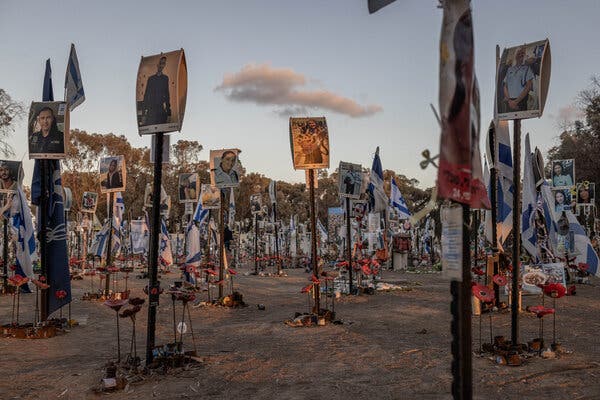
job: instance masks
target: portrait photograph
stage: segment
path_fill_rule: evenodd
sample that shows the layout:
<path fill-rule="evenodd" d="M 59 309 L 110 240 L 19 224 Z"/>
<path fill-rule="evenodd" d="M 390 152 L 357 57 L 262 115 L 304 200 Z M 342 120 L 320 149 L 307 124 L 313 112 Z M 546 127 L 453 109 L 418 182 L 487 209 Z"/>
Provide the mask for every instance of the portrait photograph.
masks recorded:
<path fill-rule="evenodd" d="M 82 198 L 82 205 L 81 212 L 95 213 L 97 206 L 98 197 L 98 193 L 94 192 L 84 192 Z"/>
<path fill-rule="evenodd" d="M 554 199 L 555 212 L 560 212 L 570 210 L 574 210 L 572 207 L 574 203 L 572 197 L 572 193 L 570 189 L 553 189 L 552 191 Z"/>
<path fill-rule="evenodd" d="M 198 201 L 198 174 L 194 173 L 184 173 L 179 175 L 179 182 L 178 186 L 179 198 L 179 202 L 183 203 L 194 202 Z"/>
<path fill-rule="evenodd" d="M 219 150 L 210 150 L 210 168 L 211 184 L 219 188 L 239 187 L 240 171 L 240 164 L 238 158 L 238 154 L 242 152 L 238 149 L 223 149 Z"/>
<path fill-rule="evenodd" d="M 254 194 L 250 195 L 250 206 L 251 212 L 253 215 L 258 214 L 261 212 L 262 208 L 262 195 L 259 193 Z"/>
<path fill-rule="evenodd" d="M 361 218 L 365 216 L 368 209 L 368 204 L 366 200 L 352 200 L 351 203 L 351 218 Z"/>
<path fill-rule="evenodd" d="M 548 39 L 504 49 L 498 66 L 496 88 L 496 104 L 498 118 L 502 120 L 519 119 L 538 117 L 542 115 L 548 89 L 550 74 L 550 48 Z"/>
<path fill-rule="evenodd" d="M 360 197 L 362 184 L 362 166 L 359 164 L 355 164 L 344 162 L 340 162 L 338 173 L 339 193 L 340 197 L 346 197 L 354 199 L 358 199 Z"/>
<path fill-rule="evenodd" d="M 576 201 L 578 205 L 591 204 L 595 204 L 595 183 L 585 182 L 577 183 L 577 194 Z"/>
<path fill-rule="evenodd" d="M 327 222 L 328 241 L 332 243 L 337 243 L 341 239 L 340 235 L 340 231 L 344 225 L 344 210 L 340 207 L 328 207 Z"/>
<path fill-rule="evenodd" d="M 121 156 L 113 156 L 101 158 L 99 163 L 100 185 L 101 193 L 105 193 L 123 191 L 125 190 L 126 182 L 126 172 L 124 156 L 120 155 Z"/>
<path fill-rule="evenodd" d="M 23 176 L 23 172 L 22 163 L 18 161 L 0 160 L 0 192 L 7 193 L 12 193 L 16 192 L 17 188 L 22 185 Z"/>
<path fill-rule="evenodd" d="M 141 59 L 138 71 L 136 87 L 136 104 L 138 131 L 139 135 L 180 131 L 182 125 L 186 103 L 187 87 L 187 69 L 184 51 L 184 49 L 143 57 Z"/>
<path fill-rule="evenodd" d="M 575 185 L 575 159 L 566 159 L 564 160 L 552 160 L 552 185 L 556 188 L 569 188 Z"/>
<path fill-rule="evenodd" d="M 62 159 L 66 157 L 66 144 L 68 143 L 69 127 L 69 111 L 66 102 L 32 102 L 29 115 L 28 124 L 28 137 L 29 159 Z"/>
<path fill-rule="evenodd" d="M 289 123 L 291 149 L 294 169 L 316 169 L 329 168 L 329 143 L 327 123 L 325 117 L 305 118 L 295 118 L 291 117 Z"/>
<path fill-rule="evenodd" d="M 220 199 L 221 201 L 220 193 L 220 189 L 216 187 L 209 184 L 201 184 L 201 190 L 200 199 L 203 209 L 220 209 Z"/>

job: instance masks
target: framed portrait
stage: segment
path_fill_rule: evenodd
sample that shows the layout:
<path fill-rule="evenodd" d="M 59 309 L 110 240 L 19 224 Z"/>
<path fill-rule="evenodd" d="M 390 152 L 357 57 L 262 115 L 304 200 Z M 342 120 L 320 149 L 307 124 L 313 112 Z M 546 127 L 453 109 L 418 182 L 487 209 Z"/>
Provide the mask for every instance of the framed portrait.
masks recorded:
<path fill-rule="evenodd" d="M 289 121 L 290 139 L 291 149 L 294 169 L 318 169 L 329 168 L 329 143 L 327 123 L 325 117 L 296 118 L 291 117 Z"/>
<path fill-rule="evenodd" d="M 98 200 L 98 193 L 94 192 L 84 192 L 82 198 L 82 204 L 81 211 L 84 212 L 91 213 L 95 213 L 96 211 Z"/>
<path fill-rule="evenodd" d="M 262 195 L 259 193 L 254 194 L 250 195 L 250 207 L 252 215 L 259 214 L 261 213 L 262 207 Z"/>
<path fill-rule="evenodd" d="M 168 164 L 170 161 L 170 135 L 163 135 L 163 141 L 162 160 L 162 164 Z M 155 152 L 157 136 L 152 134 L 151 138 L 150 159 L 150 163 L 155 163 L 156 159 L 156 152 Z"/>
<path fill-rule="evenodd" d="M 575 211 L 572 206 L 573 206 L 574 202 L 572 195 L 572 191 L 569 189 L 565 189 L 559 188 L 561 189 L 553 189 L 552 192 L 554 200 L 554 206 L 555 212 L 559 213 L 563 211 L 571 210 Z"/>
<path fill-rule="evenodd" d="M 113 156 L 101 158 L 99 163 L 100 185 L 100 189 L 101 193 L 124 191 L 126 186 L 126 175 L 125 160 L 124 156 L 121 155 L 117 156 Z"/>
<path fill-rule="evenodd" d="M 577 183 L 576 188 L 576 202 L 578 205 L 591 204 L 595 204 L 595 183 L 584 181 L 586 182 Z"/>
<path fill-rule="evenodd" d="M 22 163 L 18 161 L 0 160 L 0 192 L 7 193 L 12 193 L 16 192 L 18 187 L 22 185 L 23 176 L 23 172 Z"/>
<path fill-rule="evenodd" d="M 69 136 L 69 110 L 66 102 L 32 102 L 31 104 L 28 122 L 28 137 L 29 159 L 62 159 L 66 157 L 66 153 Z"/>
<path fill-rule="evenodd" d="M 565 159 L 563 160 L 552 160 L 552 185 L 556 188 L 569 188 L 575 185 L 575 159 Z"/>
<path fill-rule="evenodd" d="M 179 185 L 178 183 L 179 201 L 181 203 L 192 203 L 198 201 L 198 173 L 184 173 L 179 175 Z"/>
<path fill-rule="evenodd" d="M 209 184 L 201 184 L 201 190 L 200 199 L 203 209 L 219 209 L 221 205 L 221 201 L 220 188 L 216 187 Z"/>
<path fill-rule="evenodd" d="M 548 90 L 551 70 L 551 57 L 549 39 L 533 42 L 504 49 L 498 67 L 496 85 L 496 111 L 498 119 L 503 120 L 525 119 L 542 116 Z"/>
<path fill-rule="evenodd" d="M 184 49 L 142 57 L 138 69 L 136 89 L 136 104 L 138 131 L 139 135 L 150 134 L 161 132 L 165 133 L 181 130 L 186 105 L 187 87 L 187 69 Z"/>
<path fill-rule="evenodd" d="M 368 208 L 368 204 L 366 200 L 352 200 L 351 203 L 351 217 L 354 218 L 362 218 L 366 215 Z"/>
<path fill-rule="evenodd" d="M 337 243 L 340 239 L 340 231 L 344 225 L 344 210 L 340 207 L 328 207 L 327 223 L 328 241 L 331 243 Z"/>
<path fill-rule="evenodd" d="M 211 150 L 209 155 L 210 159 L 210 168 L 211 184 L 219 188 L 224 188 L 239 187 L 240 172 L 240 165 L 238 157 L 242 150 L 236 149 L 221 149 L 219 150 Z"/>
<path fill-rule="evenodd" d="M 361 165 L 344 162 L 340 162 L 338 172 L 338 177 L 339 193 L 340 197 L 347 197 L 353 199 L 359 199 L 361 192 L 363 174 Z"/>

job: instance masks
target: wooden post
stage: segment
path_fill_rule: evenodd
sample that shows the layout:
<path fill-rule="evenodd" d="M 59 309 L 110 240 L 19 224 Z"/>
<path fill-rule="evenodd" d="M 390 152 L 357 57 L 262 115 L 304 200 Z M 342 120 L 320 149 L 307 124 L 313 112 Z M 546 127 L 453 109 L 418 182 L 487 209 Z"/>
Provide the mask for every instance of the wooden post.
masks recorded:
<path fill-rule="evenodd" d="M 346 196 L 346 257 L 348 264 L 349 288 L 349 294 L 352 295 L 353 293 L 353 277 L 352 254 L 352 248 L 351 225 L 351 209 L 350 211 L 351 203 L 350 198 Z"/>
<path fill-rule="evenodd" d="M 317 246 L 316 223 L 315 196 L 314 178 L 315 170 L 313 169 L 309 169 L 309 183 L 311 222 L 311 257 L 313 274 L 318 280 L 319 276 L 319 270 L 317 256 Z M 320 287 L 319 283 L 314 283 L 314 302 L 313 313 L 320 315 Z"/>
<path fill-rule="evenodd" d="M 225 202 L 225 196 L 223 190 L 220 189 L 220 241 L 219 246 L 220 250 L 219 252 L 220 258 L 219 277 L 219 281 L 224 281 L 223 280 L 224 278 L 225 256 L 226 258 L 224 241 L 225 235 L 224 233 L 226 213 Z M 218 289 L 219 299 L 223 298 L 223 288 L 224 284 L 221 282 Z"/>
<path fill-rule="evenodd" d="M 104 294 L 107 298 L 109 296 L 110 288 L 110 279 L 111 273 L 108 268 L 111 267 L 112 259 L 112 249 L 113 211 L 113 193 L 109 191 L 107 200 L 108 204 L 109 233 L 108 236 L 107 243 L 106 265 L 107 271 Z"/>
<path fill-rule="evenodd" d="M 521 144 L 521 121 L 517 119 L 513 121 L 513 179 L 514 190 L 513 203 L 513 228 L 512 269 L 511 312 L 511 341 L 513 346 L 519 345 L 519 304 L 520 261 L 521 221 L 521 193 L 520 170 Z"/>
<path fill-rule="evenodd" d="M 46 239 L 48 220 L 48 182 L 47 178 L 48 172 L 48 160 L 42 159 L 40 163 L 41 189 L 41 193 L 39 205 L 40 227 L 39 232 L 40 255 L 41 275 L 46 278 L 46 282 L 50 282 L 50 277 L 48 276 L 47 255 L 47 239 Z M 42 289 L 40 297 L 40 321 L 43 322 L 47 320 L 49 308 L 49 295 L 50 293 L 48 289 Z"/>

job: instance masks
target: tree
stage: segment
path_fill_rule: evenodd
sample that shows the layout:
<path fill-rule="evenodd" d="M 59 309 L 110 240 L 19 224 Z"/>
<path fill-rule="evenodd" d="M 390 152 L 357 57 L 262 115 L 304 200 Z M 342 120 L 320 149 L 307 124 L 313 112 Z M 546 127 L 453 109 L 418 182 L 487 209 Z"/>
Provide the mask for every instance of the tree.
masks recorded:
<path fill-rule="evenodd" d="M 25 110 L 22 104 L 13 100 L 9 94 L 4 89 L 0 89 L 0 154 L 7 157 L 14 155 L 14 152 L 11 145 L 9 144 L 8 139 L 15 130 L 14 123 L 24 116 Z"/>

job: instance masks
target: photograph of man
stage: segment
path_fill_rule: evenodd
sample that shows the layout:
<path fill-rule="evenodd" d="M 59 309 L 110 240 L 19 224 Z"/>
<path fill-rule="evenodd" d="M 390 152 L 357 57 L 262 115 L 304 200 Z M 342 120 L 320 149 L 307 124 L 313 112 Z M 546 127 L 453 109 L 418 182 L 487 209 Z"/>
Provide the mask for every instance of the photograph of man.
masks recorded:
<path fill-rule="evenodd" d="M 167 56 L 161 56 L 156 66 L 156 73 L 148 78 L 142 102 L 142 113 L 140 122 L 140 126 L 155 125 L 167 123 L 171 113 L 171 109 L 169 91 L 169 77 L 163 71 L 167 62 Z"/>
<path fill-rule="evenodd" d="M 4 161 L 0 161 L 0 191 L 6 192 L 8 191 L 13 192 L 17 190 L 17 178 L 14 172 L 11 168 L 8 162 Z"/>
<path fill-rule="evenodd" d="M 237 187 L 239 183 L 239 176 L 237 171 L 238 159 L 236 150 L 224 150 L 219 156 L 219 151 L 211 151 L 211 157 L 212 163 L 211 168 L 211 172 L 213 176 L 213 181 L 214 185 L 220 188 Z"/>
<path fill-rule="evenodd" d="M 340 162 L 339 169 L 339 188 L 340 196 L 358 199 L 359 198 L 362 184 L 362 168 L 359 164 L 355 164 L 344 162 Z"/>
<path fill-rule="evenodd" d="M 32 122 L 31 132 L 29 139 L 29 149 L 30 157 L 40 154 L 65 154 L 64 137 L 64 133 L 59 130 L 55 111 L 49 106 L 44 106 L 37 111 Z"/>
<path fill-rule="evenodd" d="M 262 198 L 261 194 L 254 194 L 250 196 L 250 203 L 251 213 L 253 214 L 257 214 L 261 212 L 261 208 Z"/>
<path fill-rule="evenodd" d="M 552 182 L 554 187 L 570 187 L 574 185 L 573 160 L 557 160 L 553 161 L 552 172 Z"/>
<path fill-rule="evenodd" d="M 577 183 L 577 204 L 593 204 L 595 201 L 595 184 L 586 182 L 584 183 Z M 0 171 L 0 177 L 1 175 L 1 169 Z"/>
<path fill-rule="evenodd" d="M 534 74 L 533 70 L 529 64 L 525 62 L 526 49 L 524 45 L 517 49 L 515 54 L 514 63 L 507 68 L 505 77 L 502 83 L 502 90 L 503 98 L 502 100 L 503 112 L 509 112 L 524 111 L 528 109 L 527 104 L 529 93 L 533 88 Z"/>
<path fill-rule="evenodd" d="M 193 202 L 197 201 L 197 174 L 181 174 L 179 177 L 179 202 Z"/>

